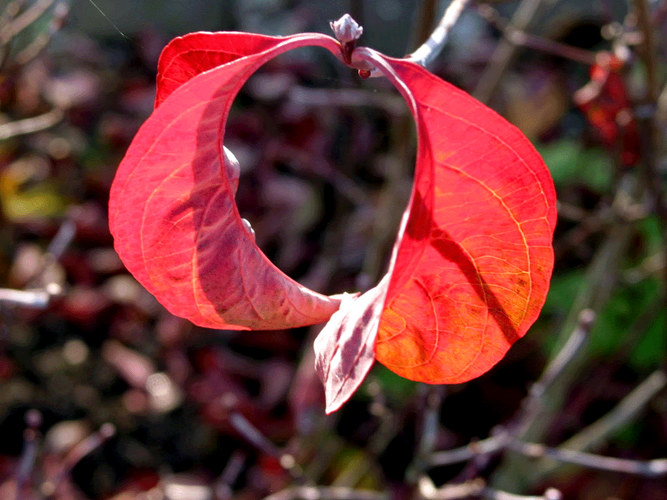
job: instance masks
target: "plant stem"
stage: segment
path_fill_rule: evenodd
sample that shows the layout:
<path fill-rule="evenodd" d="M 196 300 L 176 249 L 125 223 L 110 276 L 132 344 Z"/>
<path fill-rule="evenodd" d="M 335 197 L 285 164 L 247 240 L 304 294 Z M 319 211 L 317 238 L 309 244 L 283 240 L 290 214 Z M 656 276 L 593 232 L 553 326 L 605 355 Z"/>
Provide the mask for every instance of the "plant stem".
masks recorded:
<path fill-rule="evenodd" d="M 304 486 L 292 487 L 273 494 L 265 498 L 265 500 L 290 500 L 307 499 L 334 500 L 389 500 L 389 495 L 386 493 L 368 490 L 362 490 L 342 487 Z"/>
<path fill-rule="evenodd" d="M 408 59 L 424 67 L 428 67 L 439 54 L 443 48 L 447 40 L 448 34 L 459 18 L 461 14 L 470 0 L 453 0 L 444 13 L 439 23 L 426 41 L 412 53 L 407 56 Z"/>
<path fill-rule="evenodd" d="M 54 108 L 46 113 L 36 116 L 7 123 L 0 125 L 0 141 L 6 139 L 17 136 L 29 134 L 50 128 L 60 122 L 64 118 L 63 110 L 59 108 Z"/>

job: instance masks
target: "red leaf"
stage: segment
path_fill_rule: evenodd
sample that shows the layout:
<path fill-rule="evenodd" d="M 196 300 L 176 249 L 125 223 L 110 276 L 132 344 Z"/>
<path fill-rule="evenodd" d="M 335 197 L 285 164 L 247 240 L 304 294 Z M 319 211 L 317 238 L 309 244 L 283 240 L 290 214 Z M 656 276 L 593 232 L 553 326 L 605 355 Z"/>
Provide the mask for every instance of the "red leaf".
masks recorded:
<path fill-rule="evenodd" d="M 138 133 L 120 167 L 111 193 L 110 222 L 118 251 L 130 271 L 173 312 L 201 325 L 223 328 L 284 328 L 330 320 L 316 341 L 317 369 L 324 383 L 329 413 L 342 405 L 359 386 L 373 362 L 372 348 L 378 360 L 403 377 L 433 383 L 463 382 L 489 370 L 536 319 L 545 299 L 553 263 L 551 240 L 556 218 L 554 188 L 547 169 L 527 139 L 504 119 L 468 95 L 407 60 L 390 58 L 361 47 L 352 52 L 352 65 L 366 72 L 374 67 L 390 79 L 405 98 L 417 123 L 418 151 L 412 198 L 404 215 L 388 274 L 380 285 L 358 297 L 324 297 L 293 282 L 270 263 L 257 247 L 238 213 L 233 199 L 239 174 L 232 157 L 222 146 L 225 121 L 232 102 L 242 85 L 259 66 L 281 52 L 304 45 L 322 45 L 341 59 L 340 45 L 328 36 L 307 34 L 280 39 L 239 33 L 198 34 L 174 40 L 161 57 L 157 109 Z"/>
<path fill-rule="evenodd" d="M 141 127 L 119 167 L 110 195 L 110 227 L 115 239 L 115 248 L 131 273 L 172 312 L 202 326 L 229 329 L 279 329 L 323 322 L 338 308 L 339 300 L 318 294 L 291 280 L 270 262 L 256 245 L 239 214 L 234 199 L 238 177 L 238 166 L 224 160 L 223 138 L 226 119 L 233 100 L 245 81 L 264 63 L 281 52 L 304 45 L 322 45 L 333 52 L 339 50 L 337 42 L 330 37 L 314 34 L 272 39 L 255 35 L 230 35 L 243 47 L 263 47 L 263 51 L 245 55 L 248 51 L 238 51 L 231 62 L 206 71 L 218 59 L 228 57 L 229 34 L 197 34 L 175 41 L 177 49 L 166 49 L 157 101 L 162 103 Z M 192 46 L 205 43 L 201 48 L 211 47 L 201 65 L 193 64 L 188 55 L 199 54 Z M 181 57 L 172 53 L 184 44 L 189 48 Z"/>
<path fill-rule="evenodd" d="M 359 296 L 344 294 L 338 311 L 334 314 L 315 340 L 314 347 L 316 354 L 316 369 L 325 389 L 326 412 L 330 413 L 337 410 L 346 402 L 362 383 L 373 364 L 375 357 L 374 349 L 378 326 L 387 293 L 388 275 L 386 275 L 376 287 Z"/>
<path fill-rule="evenodd" d="M 157 87 L 155 102 L 156 108 L 178 87 L 200 73 L 243 57 L 252 56 L 264 51 L 270 51 L 287 39 L 280 37 L 275 37 L 238 32 L 230 32 L 226 34 L 206 32 L 197 32 L 175 38 L 165 48 L 161 54 L 158 64 Z M 294 35 L 290 40 L 304 35 Z"/>
<path fill-rule="evenodd" d="M 596 55 L 596 62 L 591 69 L 591 80 L 574 94 L 573 100 L 597 132 L 603 143 L 610 149 L 619 150 L 621 159 L 624 165 L 628 166 L 636 164 L 639 160 L 639 135 L 637 122 L 622 74 L 624 62 L 612 54 L 601 52 Z"/>
<path fill-rule="evenodd" d="M 556 220 L 555 191 L 548 170 L 530 143 L 519 130 L 470 96 L 409 61 L 389 58 L 369 49 L 358 49 L 352 56 L 372 63 L 390 79 L 408 102 L 417 125 L 418 151 L 413 192 L 396 245 L 390 270 L 391 278 L 377 338 L 376 355 L 379 361 L 398 374 L 410 379 L 432 383 L 453 383 L 464 382 L 485 372 L 501 359 L 514 341 L 523 336 L 538 316 L 546 297 L 553 264 L 552 235 Z"/>

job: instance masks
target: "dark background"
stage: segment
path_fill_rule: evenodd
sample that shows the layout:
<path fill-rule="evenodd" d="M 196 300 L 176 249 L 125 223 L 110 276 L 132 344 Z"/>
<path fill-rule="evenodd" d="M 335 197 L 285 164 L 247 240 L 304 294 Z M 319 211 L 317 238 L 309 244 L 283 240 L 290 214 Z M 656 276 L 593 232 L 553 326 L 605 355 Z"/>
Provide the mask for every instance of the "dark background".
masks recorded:
<path fill-rule="evenodd" d="M 13 290 L 63 289 L 44 306 L 19 306 L 0 298 L 0 498 L 253 499 L 300 485 L 341 488 L 310 490 L 362 499 L 353 489 L 378 491 L 378 498 L 418 498 L 418 477 L 427 477 L 436 488 L 461 483 L 489 499 L 499 491 L 538 496 L 555 487 L 568 499 L 658 499 L 667 497 L 665 478 L 534 460 L 509 449 L 448 466 L 429 465 L 433 452 L 455 448 L 503 431 L 522 440 L 633 460 L 637 466 L 667 455 L 665 256 L 665 204 L 667 105 L 664 88 L 667 9 L 661 2 L 578 1 L 473 3 L 459 20 L 432 71 L 485 101 L 522 129 L 541 152 L 554 177 L 559 197 L 559 223 L 555 237 L 556 266 L 548 301 L 537 324 L 490 373 L 463 385 L 435 387 L 409 382 L 376 365 L 356 396 L 338 413 L 325 418 L 322 389 L 313 371 L 312 340 L 320 327 L 270 332 L 218 332 L 201 329 L 167 313 L 125 270 L 113 250 L 105 209 L 114 172 L 137 128 L 153 109 L 155 69 L 160 50 L 174 36 L 196 30 L 237 30 L 283 35 L 306 31 L 329 32 L 328 22 L 349 11 L 365 28 L 361 43 L 396 57 L 414 50 L 431 31 L 447 2 L 379 1 L 94 1 L 0 1 L 0 287 Z M 237 200 L 242 214 L 252 222 L 260 246 L 285 273 L 324 294 L 367 289 L 382 275 L 409 192 L 414 158 L 414 126 L 404 103 L 384 80 L 362 80 L 323 51 L 300 49 L 272 60 L 243 87 L 227 126 L 226 143 L 241 161 L 242 175 Z M 520 33 L 529 33 L 515 49 L 502 48 L 502 24 L 531 5 L 538 11 Z M 559 352 L 569 360 L 541 397 L 528 398 L 529 390 Z M 613 52 L 627 62 L 598 80 L 591 86 L 591 65 L 604 52 Z M 562 350 L 567 339 L 580 328 L 580 311 L 592 311 L 597 318 L 579 348 Z M 22 13 L 44 11 L 18 33 L 11 33 Z M 637 14 L 641 5 L 649 7 L 648 23 Z M 654 37 L 647 52 L 646 33 Z"/>

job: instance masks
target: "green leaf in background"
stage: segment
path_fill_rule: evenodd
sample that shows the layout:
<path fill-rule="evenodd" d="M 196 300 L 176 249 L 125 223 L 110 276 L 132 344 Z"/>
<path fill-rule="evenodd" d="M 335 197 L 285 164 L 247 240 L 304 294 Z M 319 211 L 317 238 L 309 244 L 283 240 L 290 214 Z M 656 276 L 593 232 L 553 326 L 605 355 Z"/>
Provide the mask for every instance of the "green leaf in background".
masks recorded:
<path fill-rule="evenodd" d="M 551 173 L 557 187 L 575 184 L 582 184 L 598 192 L 606 191 L 610 188 L 613 178 L 614 166 L 610 157 L 604 150 L 583 147 L 579 141 L 569 138 L 565 138 L 548 144 L 536 145 Z"/>
<path fill-rule="evenodd" d="M 384 395 L 391 401 L 399 402 L 407 400 L 411 395 L 415 393 L 417 383 L 404 378 L 397 375 L 378 363 L 376 363 L 372 373 L 374 380 L 378 382 Z"/>
<path fill-rule="evenodd" d="M 667 311 L 663 311 L 645 332 L 643 337 L 630 356 L 629 363 L 633 368 L 645 370 L 658 366 L 667 358 L 667 335 L 664 333 L 667 332 Z"/>
<path fill-rule="evenodd" d="M 647 279 L 638 283 L 617 288 L 599 316 L 591 333 L 590 346 L 593 356 L 611 356 L 617 351 L 628 334 L 634 322 L 645 308 L 649 306 L 659 292 L 659 284 L 657 279 Z"/>

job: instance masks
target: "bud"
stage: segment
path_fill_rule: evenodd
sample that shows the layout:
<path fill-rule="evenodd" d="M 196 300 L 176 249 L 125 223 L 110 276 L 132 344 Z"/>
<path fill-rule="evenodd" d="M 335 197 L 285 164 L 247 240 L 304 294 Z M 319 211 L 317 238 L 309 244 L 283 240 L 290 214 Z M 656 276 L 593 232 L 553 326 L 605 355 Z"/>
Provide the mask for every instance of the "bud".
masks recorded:
<path fill-rule="evenodd" d="M 350 15 L 346 13 L 336 21 L 329 22 L 332 29 L 337 40 L 343 44 L 353 43 L 360 38 L 363 32 L 363 27 L 358 24 Z"/>

